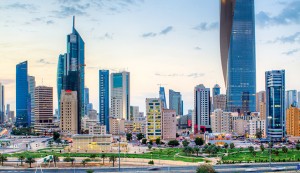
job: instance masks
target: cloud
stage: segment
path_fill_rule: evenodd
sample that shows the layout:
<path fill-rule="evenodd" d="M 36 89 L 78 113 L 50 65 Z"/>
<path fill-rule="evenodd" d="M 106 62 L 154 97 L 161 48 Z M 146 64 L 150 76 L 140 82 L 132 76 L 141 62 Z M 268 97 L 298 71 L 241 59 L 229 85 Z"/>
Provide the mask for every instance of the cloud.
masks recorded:
<path fill-rule="evenodd" d="M 172 31 L 173 30 L 173 26 L 169 26 L 163 29 L 159 32 L 155 33 L 157 32 L 150 32 L 142 34 L 142 36 L 143 38 L 154 37 L 161 35 L 166 35 Z"/>
<path fill-rule="evenodd" d="M 54 21 L 52 20 L 48 20 L 47 22 L 46 20 L 46 24 L 51 25 L 49 24 L 54 24 Z"/>
<path fill-rule="evenodd" d="M 17 3 L 10 4 L 4 7 L 7 9 L 16 9 L 29 10 L 33 10 L 37 8 L 33 5 L 32 4 L 28 4 L 16 2 Z"/>
<path fill-rule="evenodd" d="M 279 37 L 272 41 L 268 41 L 267 43 L 278 43 L 276 42 L 285 43 L 300 43 L 300 32 L 297 32 L 293 34 L 292 35 Z"/>
<path fill-rule="evenodd" d="M 155 73 L 155 76 L 170 77 L 188 77 L 197 78 L 202 77 L 206 74 L 202 73 L 197 73 L 183 74 L 174 73 L 172 74 L 165 74 Z"/>
<path fill-rule="evenodd" d="M 300 24 L 300 1 L 294 1 L 292 2 L 287 4 L 279 14 L 275 16 L 271 16 L 271 15 L 267 13 L 262 11 L 257 14 L 256 17 L 257 24 L 262 27 L 276 25 L 283 25 L 296 24 Z"/>
<path fill-rule="evenodd" d="M 202 48 L 198 46 L 194 47 L 195 50 L 202 50 Z"/>
<path fill-rule="evenodd" d="M 113 39 L 113 35 L 115 34 L 112 33 L 105 33 L 104 35 L 99 37 L 100 40 L 112 40 Z"/>
<path fill-rule="evenodd" d="M 218 22 L 209 23 L 205 22 L 203 22 L 198 25 L 192 28 L 199 31 L 208 31 L 217 29 L 219 25 Z"/>
<path fill-rule="evenodd" d="M 63 18 L 71 16 L 79 16 L 86 15 L 88 14 L 84 11 L 91 6 L 90 5 L 88 2 L 87 4 L 81 5 L 78 4 L 66 6 L 67 5 L 62 5 L 60 6 L 60 10 L 52 11 L 56 16 L 56 17 Z"/>
<path fill-rule="evenodd" d="M 36 61 L 36 63 L 45 64 L 57 64 L 55 63 L 54 63 L 47 61 L 44 59 L 38 59 L 40 60 Z"/>
<path fill-rule="evenodd" d="M 289 56 L 294 54 L 298 52 L 300 52 L 300 48 L 296 49 L 295 49 L 285 52 L 281 53 L 288 56 Z"/>

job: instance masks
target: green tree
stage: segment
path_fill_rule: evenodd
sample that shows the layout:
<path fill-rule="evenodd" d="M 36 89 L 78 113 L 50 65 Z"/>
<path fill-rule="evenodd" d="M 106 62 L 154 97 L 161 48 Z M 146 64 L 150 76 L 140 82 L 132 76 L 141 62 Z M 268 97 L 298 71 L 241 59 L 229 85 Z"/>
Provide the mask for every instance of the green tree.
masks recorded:
<path fill-rule="evenodd" d="M 34 163 L 35 163 L 35 159 L 31 156 L 30 156 L 26 158 L 25 163 L 28 163 L 29 164 L 29 168 L 31 168 L 31 164 Z"/>
<path fill-rule="evenodd" d="M 154 161 L 152 160 L 151 159 L 148 163 L 148 164 L 153 165 L 154 165 Z"/>
<path fill-rule="evenodd" d="M 94 153 L 90 155 L 91 160 L 92 159 L 95 159 L 97 156 L 98 155 Z"/>
<path fill-rule="evenodd" d="M 83 159 L 82 162 L 81 162 L 84 167 L 85 167 L 85 166 L 87 163 L 86 159 Z"/>
<path fill-rule="evenodd" d="M 156 143 L 158 146 L 161 142 L 160 138 L 158 137 L 156 140 Z"/>
<path fill-rule="evenodd" d="M 286 153 L 288 152 L 288 148 L 285 146 L 283 146 L 282 149 L 283 152 Z"/>
<path fill-rule="evenodd" d="M 168 143 L 169 146 L 174 146 L 172 147 L 177 146 L 179 145 L 179 142 L 176 140 L 170 140 Z"/>
<path fill-rule="evenodd" d="M 94 173 L 94 170 L 87 170 L 86 173 Z"/>
<path fill-rule="evenodd" d="M 136 135 L 137 139 L 140 140 L 144 138 L 144 134 L 142 133 L 140 133 Z"/>
<path fill-rule="evenodd" d="M 300 143 L 297 143 L 296 145 L 296 149 L 299 150 L 300 150 Z"/>
<path fill-rule="evenodd" d="M 116 156 L 113 155 L 109 157 L 109 162 L 112 162 L 113 168 L 116 161 Z"/>
<path fill-rule="evenodd" d="M 143 138 L 145 139 L 142 139 L 142 144 L 146 144 L 147 143 L 147 139 Z"/>
<path fill-rule="evenodd" d="M 21 167 L 23 164 L 24 159 L 25 161 L 25 156 L 21 155 L 18 157 L 18 159 L 21 163 Z"/>
<path fill-rule="evenodd" d="M 198 137 L 196 137 L 194 142 L 195 142 L 196 145 L 201 146 L 204 144 L 204 140 L 202 138 Z"/>
<path fill-rule="evenodd" d="M 230 143 L 230 149 L 234 149 L 235 147 L 234 143 Z"/>
<path fill-rule="evenodd" d="M 0 160 L 2 167 L 5 161 L 6 163 L 7 159 L 7 156 L 6 156 L 2 154 L 0 154 Z"/>
<path fill-rule="evenodd" d="M 66 157 L 62 160 L 65 162 L 71 162 L 71 158 L 70 157 Z"/>
<path fill-rule="evenodd" d="M 53 155 L 53 161 L 56 168 L 56 163 L 60 161 L 59 157 L 57 155 Z"/>
<path fill-rule="evenodd" d="M 103 165 L 104 165 L 104 161 L 107 156 L 103 153 L 104 154 L 101 154 L 100 158 L 101 157 L 103 161 Z"/>
<path fill-rule="evenodd" d="M 148 144 L 148 149 L 151 150 L 152 146 L 151 144 Z"/>
<path fill-rule="evenodd" d="M 61 135 L 57 132 L 53 132 L 53 140 L 56 141 L 60 136 Z"/>
<path fill-rule="evenodd" d="M 262 132 L 259 128 L 256 133 L 256 138 L 261 139 L 262 137 Z"/>
<path fill-rule="evenodd" d="M 75 158 L 70 158 L 70 161 L 73 167 L 74 161 L 75 163 Z"/>
<path fill-rule="evenodd" d="M 255 158 L 256 155 L 256 152 L 254 151 L 253 150 L 252 154 Z"/>
<path fill-rule="evenodd" d="M 260 150 L 263 152 L 265 149 L 264 145 L 262 143 L 260 146 Z"/>
<path fill-rule="evenodd" d="M 148 144 L 153 145 L 153 144 L 152 140 L 149 140 Z"/>
<path fill-rule="evenodd" d="M 229 145 L 227 144 L 229 143 L 225 143 L 224 146 L 225 149 L 227 149 Z"/>
<path fill-rule="evenodd" d="M 182 144 L 185 148 L 186 147 L 190 144 L 189 143 L 186 139 L 183 141 L 182 140 Z"/>
<path fill-rule="evenodd" d="M 253 146 L 249 146 L 248 149 L 251 154 L 254 150 L 254 147 Z"/>
<path fill-rule="evenodd" d="M 197 156 L 197 158 L 200 150 L 198 147 L 194 147 L 194 151 L 196 152 Z"/>
<path fill-rule="evenodd" d="M 187 155 L 189 155 L 193 153 L 194 152 L 193 148 L 192 148 L 188 146 L 187 146 L 183 148 L 183 152 Z"/>
<path fill-rule="evenodd" d="M 197 168 L 196 173 L 216 173 L 216 172 L 212 165 L 206 164 L 202 164 L 204 165 L 201 165 Z"/>
<path fill-rule="evenodd" d="M 132 133 L 127 133 L 126 136 L 127 141 L 131 141 L 132 139 Z"/>

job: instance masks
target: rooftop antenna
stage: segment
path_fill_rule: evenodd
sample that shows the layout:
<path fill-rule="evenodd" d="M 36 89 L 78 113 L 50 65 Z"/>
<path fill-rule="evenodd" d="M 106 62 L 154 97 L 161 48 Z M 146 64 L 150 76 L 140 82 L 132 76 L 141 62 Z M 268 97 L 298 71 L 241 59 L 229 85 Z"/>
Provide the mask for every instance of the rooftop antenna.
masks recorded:
<path fill-rule="evenodd" d="M 75 16 L 73 16 L 73 32 L 75 28 Z"/>

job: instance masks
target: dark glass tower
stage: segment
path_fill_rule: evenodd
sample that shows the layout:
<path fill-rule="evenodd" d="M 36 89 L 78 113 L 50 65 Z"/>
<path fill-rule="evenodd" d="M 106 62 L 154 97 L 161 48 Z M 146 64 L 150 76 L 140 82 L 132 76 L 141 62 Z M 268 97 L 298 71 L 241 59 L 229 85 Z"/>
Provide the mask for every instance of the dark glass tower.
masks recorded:
<path fill-rule="evenodd" d="M 84 42 L 80 35 L 75 28 L 75 17 L 73 17 L 73 24 L 72 33 L 67 36 L 67 51 L 66 55 L 64 59 L 64 73 L 63 80 L 62 89 L 65 90 L 77 91 L 78 114 L 77 119 L 78 117 L 78 133 L 82 132 L 81 131 L 81 119 L 84 115 L 84 77 L 85 73 L 84 72 L 85 68 L 84 47 Z"/>
<path fill-rule="evenodd" d="M 165 95 L 165 91 L 164 87 L 160 87 L 159 92 L 159 98 L 160 98 L 164 108 L 167 109 L 166 99 Z"/>
<path fill-rule="evenodd" d="M 27 61 L 26 61 L 16 65 L 16 125 L 17 127 L 21 126 L 26 127 L 30 127 L 31 122 L 30 113 L 29 115 L 30 108 L 29 110 L 30 104 L 29 94 L 28 85 L 28 66 Z"/>
<path fill-rule="evenodd" d="M 246 111 L 255 111 L 256 103 L 255 105 L 256 83 L 256 67 L 255 44 L 255 27 L 254 4 L 254 0 L 221 0 L 220 29 L 220 41 L 222 68 L 227 91 L 226 90 L 227 100 L 227 110 L 243 113 Z"/>
<path fill-rule="evenodd" d="M 169 109 L 175 110 L 177 115 L 181 115 L 182 117 L 183 113 L 183 104 L 182 97 L 180 92 L 177 92 L 171 89 L 169 91 Z"/>
<path fill-rule="evenodd" d="M 57 74 L 57 88 L 58 104 L 58 120 L 60 120 L 60 106 L 61 92 L 63 84 L 64 68 L 64 60 L 66 56 L 66 54 L 62 54 L 58 56 L 60 57 L 58 59 Z"/>
<path fill-rule="evenodd" d="M 101 125 L 106 125 L 106 131 L 109 132 L 109 70 L 99 70 L 99 120 Z"/>

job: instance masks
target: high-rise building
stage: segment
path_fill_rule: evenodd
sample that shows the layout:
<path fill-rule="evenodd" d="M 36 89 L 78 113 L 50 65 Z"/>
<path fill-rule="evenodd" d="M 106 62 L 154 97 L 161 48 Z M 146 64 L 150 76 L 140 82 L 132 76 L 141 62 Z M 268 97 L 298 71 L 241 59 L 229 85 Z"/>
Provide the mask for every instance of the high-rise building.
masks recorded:
<path fill-rule="evenodd" d="M 275 141 L 282 141 L 285 136 L 285 106 L 284 102 L 285 100 L 285 70 L 272 70 L 274 71 L 269 71 L 265 72 L 266 97 L 266 115 L 268 116 L 266 122 L 267 120 L 267 136 L 270 140 Z"/>
<path fill-rule="evenodd" d="M 42 86 L 37 86 L 35 89 L 35 97 L 34 95 L 35 101 L 35 106 L 34 111 L 35 119 L 34 128 L 37 132 L 42 133 L 49 130 L 54 125 L 53 122 L 53 89 L 52 87 Z"/>
<path fill-rule="evenodd" d="M 255 111 L 256 75 L 255 34 L 255 23 L 254 0 L 221 0 L 220 13 L 220 39 L 221 59 L 224 79 L 226 87 L 227 103 L 227 111 L 243 113 L 248 111 L 252 112 Z"/>
<path fill-rule="evenodd" d="M 213 88 L 213 89 L 212 93 L 213 91 L 212 95 L 213 97 L 217 95 L 220 95 L 220 86 L 217 84 L 215 84 Z"/>
<path fill-rule="evenodd" d="M 61 108 L 60 113 L 61 117 L 60 124 L 61 133 L 66 135 L 70 135 L 77 134 L 78 132 L 78 110 L 77 105 L 78 107 L 77 98 L 77 93 L 76 91 L 66 90 L 67 91 L 63 90 L 61 92 L 61 100 L 60 104 Z"/>
<path fill-rule="evenodd" d="M 259 107 L 260 112 L 259 110 L 260 114 L 260 118 L 263 120 L 267 119 L 266 118 L 266 102 L 261 102 L 259 106 L 260 108 Z"/>
<path fill-rule="evenodd" d="M 176 127 L 177 121 L 176 116 L 176 112 L 175 110 L 163 109 L 162 112 L 162 139 L 165 140 L 169 140 L 176 139 Z"/>
<path fill-rule="evenodd" d="M 111 76 L 111 113 L 110 115 L 116 118 L 128 120 L 130 115 L 130 74 L 131 73 L 123 71 L 125 72 L 116 73 L 112 73 Z"/>
<path fill-rule="evenodd" d="M 264 137 L 265 139 L 265 129 L 266 121 L 265 119 L 261 119 L 256 117 L 251 120 L 249 120 L 249 137 L 252 138 L 256 138 L 256 135 L 259 131 L 261 134 L 263 139 Z"/>
<path fill-rule="evenodd" d="M 256 112 L 260 112 L 260 105 L 263 101 L 264 104 L 266 101 L 266 92 L 264 91 L 259 91 L 261 92 L 257 92 L 256 95 Z"/>
<path fill-rule="evenodd" d="M 287 135 L 292 136 L 300 136 L 300 123 L 299 125 L 300 119 L 300 109 L 296 107 L 292 106 L 288 108 L 286 112 L 286 129 Z"/>
<path fill-rule="evenodd" d="M 64 57 L 64 66 L 63 68 L 64 72 L 62 86 L 62 90 L 67 90 L 76 91 L 77 95 L 77 116 L 76 120 L 77 124 L 77 133 L 81 133 L 81 119 L 84 115 L 84 85 L 85 67 L 84 42 L 80 35 L 75 28 L 75 17 L 73 17 L 73 22 L 72 33 L 68 35 L 67 36 L 67 52 Z"/>
<path fill-rule="evenodd" d="M 4 123 L 5 121 L 5 99 L 4 84 L 3 86 L 0 82 L 0 124 Z"/>
<path fill-rule="evenodd" d="M 213 109 L 214 109 L 213 111 L 217 109 L 226 110 L 226 98 L 227 98 L 225 94 L 218 94 L 220 95 L 215 95 L 213 98 Z"/>
<path fill-rule="evenodd" d="M 88 111 L 90 110 L 88 110 L 89 100 L 89 88 L 84 88 L 84 109 L 85 115 L 88 115 Z"/>
<path fill-rule="evenodd" d="M 288 109 L 291 105 L 295 107 L 297 107 L 297 90 L 288 90 L 287 92 L 286 90 L 285 105 L 285 109 Z"/>
<path fill-rule="evenodd" d="M 31 122 L 31 126 L 34 126 L 35 120 L 35 109 L 34 111 L 35 105 L 35 89 L 36 85 L 35 78 L 34 76 L 28 76 L 28 82 L 29 86 L 28 88 L 29 92 L 30 106 L 29 108 L 30 112 Z"/>
<path fill-rule="evenodd" d="M 130 106 L 130 117 L 129 120 L 131 121 L 133 121 L 137 118 L 135 117 L 139 117 L 139 107 L 137 106 Z"/>
<path fill-rule="evenodd" d="M 109 123 L 110 129 L 109 130 L 110 134 L 116 135 L 120 134 L 124 134 L 125 132 L 125 119 L 121 119 L 112 117 L 109 117 Z"/>
<path fill-rule="evenodd" d="M 21 126 L 26 127 L 30 127 L 31 123 L 31 117 L 29 116 L 30 114 L 28 107 L 30 106 L 30 102 L 28 86 L 28 67 L 27 60 L 16 65 L 16 125 L 17 127 Z"/>
<path fill-rule="evenodd" d="M 208 131 L 210 131 L 211 127 L 210 114 L 210 105 L 211 107 L 210 100 L 210 88 L 204 88 L 206 87 L 202 84 L 198 85 L 194 88 L 194 114 L 192 117 L 192 129 L 193 133 L 202 133 Z"/>
<path fill-rule="evenodd" d="M 101 125 L 105 125 L 106 127 L 106 131 L 108 132 L 110 127 L 109 124 L 109 70 L 99 70 L 99 120 Z"/>
<path fill-rule="evenodd" d="M 162 88 L 160 85 L 159 92 L 159 97 L 161 100 L 163 104 L 163 106 L 166 110 L 167 109 L 166 98 L 165 94 L 165 90 L 163 86 Z"/>
<path fill-rule="evenodd" d="M 60 120 L 60 106 L 61 92 L 63 88 L 64 71 L 65 67 L 64 63 L 67 56 L 66 54 L 60 54 L 58 58 L 57 75 L 57 88 L 58 104 L 58 114 L 57 119 Z"/>
<path fill-rule="evenodd" d="M 213 133 L 231 133 L 232 131 L 232 123 L 231 112 L 224 112 L 224 111 L 220 109 L 216 109 L 212 112 L 211 119 L 211 128 Z"/>
<path fill-rule="evenodd" d="M 10 116 L 10 110 L 11 112 L 10 108 L 10 104 L 7 104 L 6 107 L 6 111 L 5 109 L 6 113 L 5 112 L 6 116 L 6 120 L 10 122 L 13 122 L 9 120 Z"/>
<path fill-rule="evenodd" d="M 169 109 L 174 110 L 175 110 L 177 115 L 183 115 L 183 105 L 181 93 L 170 89 L 169 92 Z"/>
<path fill-rule="evenodd" d="M 152 140 L 154 140 L 158 138 L 161 138 L 162 132 L 162 103 L 160 99 L 154 98 L 146 98 L 146 138 Z"/>

